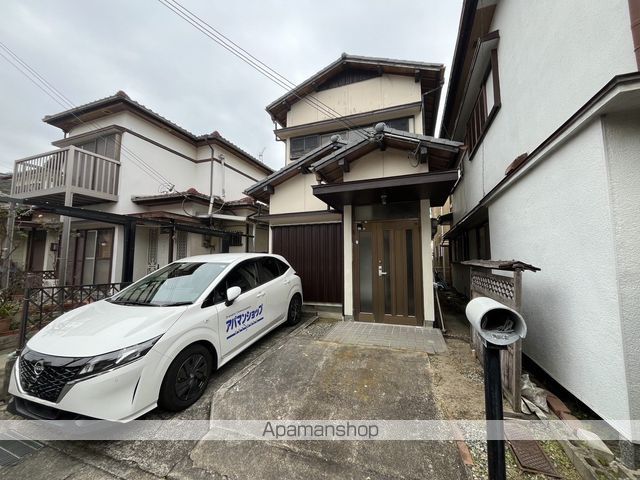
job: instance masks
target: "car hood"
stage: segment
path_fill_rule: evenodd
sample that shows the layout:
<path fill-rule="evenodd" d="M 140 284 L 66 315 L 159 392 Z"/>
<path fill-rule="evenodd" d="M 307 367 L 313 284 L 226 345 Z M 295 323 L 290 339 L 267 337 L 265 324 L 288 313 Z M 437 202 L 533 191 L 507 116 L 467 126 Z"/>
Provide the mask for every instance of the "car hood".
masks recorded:
<path fill-rule="evenodd" d="M 27 344 L 28 348 L 38 352 L 54 356 L 77 357 L 94 356 L 134 345 L 164 334 L 186 310 L 188 306 L 165 307 L 117 305 L 103 300 L 73 310 L 64 314 L 49 324 L 31 338 Z"/>

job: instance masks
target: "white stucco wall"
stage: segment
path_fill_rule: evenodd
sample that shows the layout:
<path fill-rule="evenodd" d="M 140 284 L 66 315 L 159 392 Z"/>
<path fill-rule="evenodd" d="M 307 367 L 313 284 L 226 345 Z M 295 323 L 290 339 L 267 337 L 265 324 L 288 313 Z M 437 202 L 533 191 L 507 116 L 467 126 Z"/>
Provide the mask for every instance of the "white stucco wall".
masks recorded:
<path fill-rule="evenodd" d="M 375 78 L 313 93 L 314 98 L 327 105 L 341 116 L 345 116 L 420 101 L 421 95 L 419 82 L 415 82 L 413 77 L 386 74 Z M 287 115 L 287 127 L 325 120 L 330 118 L 306 102 L 298 100 L 291 108 Z"/>
<path fill-rule="evenodd" d="M 523 274 L 523 313 L 529 329 L 524 345 L 524 352 L 565 387 L 602 417 L 624 433 L 624 427 L 616 420 L 628 418 L 629 412 L 619 312 L 611 212 L 609 206 L 607 172 L 605 167 L 603 137 L 600 120 L 595 120 L 567 143 L 542 161 L 537 166 L 489 204 L 492 259 L 516 258 L 540 267 L 540 272 Z"/>
<path fill-rule="evenodd" d="M 455 215 L 460 217 L 469 210 L 498 182 L 503 178 L 506 167 L 520 154 L 530 152 L 561 125 L 615 75 L 637 71 L 633 50 L 627 0 L 592 1 L 568 0 L 559 2 L 550 0 L 542 1 L 513 0 L 498 2 L 491 30 L 499 30 L 498 61 L 502 106 L 471 163 L 465 160 L 464 198 L 456 200 Z"/>
<path fill-rule="evenodd" d="M 223 165 L 219 162 L 214 162 L 214 195 L 222 197 L 223 187 L 228 201 L 240 199 L 245 196 L 243 192 L 267 175 L 264 171 L 247 162 L 243 161 L 229 150 L 215 144 L 214 149 L 215 158 L 219 158 L 220 153 L 224 155 L 225 167 L 223 176 Z M 210 190 L 211 162 L 211 149 L 207 146 L 198 148 L 196 159 L 203 162 L 196 164 L 195 173 L 192 186 L 202 193 L 208 194 Z"/>
<path fill-rule="evenodd" d="M 183 157 L 127 132 L 123 133 L 120 160 L 119 202 L 99 205 L 101 210 L 117 213 L 131 213 L 148 210 L 147 208 L 133 204 L 130 200 L 132 195 L 156 195 L 162 190 L 159 181 L 137 165 L 139 157 L 175 185 L 176 190 L 181 191 L 193 188 L 204 194 L 210 194 L 210 162 L 197 163 L 188 159 L 205 160 L 210 159 L 211 151 L 208 146 L 196 148 L 191 142 L 184 140 L 130 112 L 122 112 L 99 119 L 96 123 L 104 127 L 115 124 L 129 129 L 187 157 Z M 249 163 L 242 160 L 229 150 L 216 145 L 214 149 L 216 158 L 223 153 L 227 167 L 222 175 L 222 164 L 217 162 L 214 165 L 214 195 L 222 196 L 223 178 L 227 201 L 237 200 L 245 196 L 243 192 L 257 181 L 266 177 L 266 173 Z M 96 126 L 92 124 L 82 124 L 70 131 L 71 136 L 94 130 Z M 240 174 L 229 167 L 242 171 L 247 175 Z"/>
<path fill-rule="evenodd" d="M 425 327 L 432 327 L 435 320 L 433 285 L 433 264 L 432 253 L 431 230 L 430 200 L 420 200 L 420 217 L 421 239 L 421 249 L 423 295 L 424 323 Z"/>
<path fill-rule="evenodd" d="M 631 419 L 640 420 L 640 284 L 637 277 L 640 270 L 640 223 L 638 219 L 640 200 L 640 164 L 638 157 L 640 150 L 640 111 L 631 111 L 608 115 L 603 119 L 606 159 L 612 215 L 612 228 L 615 244 L 617 281 L 619 300 L 619 312 L 621 324 Z M 636 430 L 631 432 L 634 438 L 640 437 L 640 429 L 636 424 Z"/>

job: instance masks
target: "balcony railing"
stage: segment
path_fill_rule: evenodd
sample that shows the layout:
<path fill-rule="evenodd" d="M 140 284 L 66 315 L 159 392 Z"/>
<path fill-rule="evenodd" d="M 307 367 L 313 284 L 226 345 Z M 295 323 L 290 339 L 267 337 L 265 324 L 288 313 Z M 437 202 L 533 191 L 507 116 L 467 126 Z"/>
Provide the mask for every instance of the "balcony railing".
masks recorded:
<path fill-rule="evenodd" d="M 13 196 L 21 198 L 44 196 L 63 200 L 66 193 L 72 193 L 85 203 L 100 201 L 116 201 L 118 193 L 119 173 L 120 163 L 116 160 L 74 147 L 69 147 L 15 161 L 12 191 Z"/>

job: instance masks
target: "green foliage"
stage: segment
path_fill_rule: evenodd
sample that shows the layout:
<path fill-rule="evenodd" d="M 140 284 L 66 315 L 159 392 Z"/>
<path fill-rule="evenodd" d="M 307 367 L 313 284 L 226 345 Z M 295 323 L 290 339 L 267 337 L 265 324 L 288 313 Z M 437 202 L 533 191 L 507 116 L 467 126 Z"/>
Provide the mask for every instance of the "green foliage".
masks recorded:
<path fill-rule="evenodd" d="M 12 318 L 19 312 L 21 305 L 20 301 L 14 300 L 14 292 L 11 291 L 11 289 L 4 289 L 0 291 L 0 318 Z"/>

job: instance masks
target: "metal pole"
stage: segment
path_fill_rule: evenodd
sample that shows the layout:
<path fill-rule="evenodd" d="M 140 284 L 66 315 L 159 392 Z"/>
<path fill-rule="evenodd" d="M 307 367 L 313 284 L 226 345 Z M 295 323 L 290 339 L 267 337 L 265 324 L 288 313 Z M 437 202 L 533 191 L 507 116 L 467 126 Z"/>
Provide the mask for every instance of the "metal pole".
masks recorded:
<path fill-rule="evenodd" d="M 6 229 L 6 234 L 5 243 L 3 246 L 4 250 L 3 267 L 3 276 L 1 285 L 3 289 L 7 289 L 9 287 L 11 275 L 10 276 L 11 264 L 11 256 L 13 249 L 13 240 L 15 224 L 16 210 L 16 204 L 10 201 Z"/>
<path fill-rule="evenodd" d="M 29 314 L 29 298 L 31 293 L 30 288 L 26 287 L 24 291 L 24 295 L 22 309 L 21 321 L 18 340 L 18 346 L 17 350 L 20 352 L 25 346 L 26 342 L 27 330 Z"/>
<path fill-rule="evenodd" d="M 488 438 L 500 438 L 500 440 L 487 439 L 488 466 L 489 480 L 506 480 L 504 433 L 502 421 L 503 419 L 503 407 L 501 377 L 500 349 L 495 346 L 487 344 L 485 348 L 484 363 L 485 403 L 487 426 L 487 432 Z"/>

